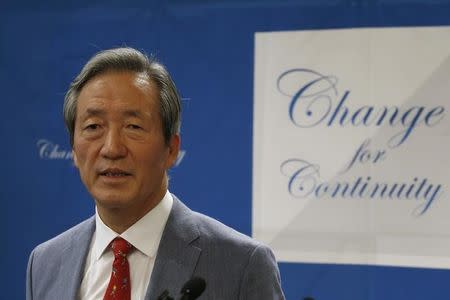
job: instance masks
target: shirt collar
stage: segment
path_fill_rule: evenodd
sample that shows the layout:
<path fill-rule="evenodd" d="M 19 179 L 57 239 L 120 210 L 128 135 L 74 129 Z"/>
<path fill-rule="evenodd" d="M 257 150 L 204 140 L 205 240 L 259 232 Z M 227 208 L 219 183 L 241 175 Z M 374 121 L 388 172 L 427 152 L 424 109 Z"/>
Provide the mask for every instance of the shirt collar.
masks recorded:
<path fill-rule="evenodd" d="M 152 257 L 156 256 L 156 252 L 158 248 L 164 228 L 170 213 L 173 203 L 173 197 L 168 190 L 165 195 L 158 205 L 151 210 L 123 233 L 119 235 L 107 226 L 101 219 L 96 209 L 96 230 L 94 238 L 93 249 L 94 256 L 97 261 L 100 258 L 112 240 L 118 236 L 120 236 L 129 242 L 138 250 L 147 256 Z"/>

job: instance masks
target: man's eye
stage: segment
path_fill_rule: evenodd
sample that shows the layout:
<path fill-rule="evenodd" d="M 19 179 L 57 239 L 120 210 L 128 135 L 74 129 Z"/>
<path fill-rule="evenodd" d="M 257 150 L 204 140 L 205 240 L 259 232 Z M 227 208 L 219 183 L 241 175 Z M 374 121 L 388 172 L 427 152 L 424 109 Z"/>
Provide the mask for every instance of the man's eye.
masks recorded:
<path fill-rule="evenodd" d="M 97 124 L 90 124 L 86 126 L 85 129 L 86 130 L 95 130 L 99 128 L 99 125 Z"/>
<path fill-rule="evenodd" d="M 130 124 L 129 123 L 128 128 L 133 129 L 141 129 L 143 128 L 138 125 L 134 124 Z"/>

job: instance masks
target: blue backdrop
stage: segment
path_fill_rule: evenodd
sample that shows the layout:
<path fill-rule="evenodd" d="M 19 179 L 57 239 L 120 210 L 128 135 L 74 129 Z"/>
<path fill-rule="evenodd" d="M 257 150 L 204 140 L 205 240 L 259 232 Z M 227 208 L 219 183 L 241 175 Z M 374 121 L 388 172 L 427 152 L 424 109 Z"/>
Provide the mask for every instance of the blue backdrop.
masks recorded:
<path fill-rule="evenodd" d="M 246 234 L 251 234 L 253 90 L 254 32 L 268 31 L 336 28 L 450 25 L 450 0 L 386 0 L 220 1 L 185 0 L 169 1 L 78 1 L 71 3 L 50 0 L 34 1 L 19 0 L 0 2 L 0 79 L 2 110 L 0 131 L 3 172 L 0 176 L 2 209 L 0 221 L 3 229 L 0 260 L 0 266 L 9 270 L 0 272 L 2 299 L 23 299 L 25 295 L 25 271 L 29 253 L 38 244 L 54 236 L 93 214 L 94 206 L 70 160 L 63 157 L 70 149 L 62 118 L 63 97 L 69 83 L 89 57 L 100 50 L 123 45 L 131 46 L 156 55 L 170 70 L 183 98 L 182 149 L 187 152 L 180 165 L 171 171 L 171 190 L 193 209 L 211 216 Z M 331 265 L 280 263 L 284 290 L 288 299 L 300 299 L 309 295 L 319 299 L 450 299 L 450 271 L 442 270 L 346 265 Z"/>

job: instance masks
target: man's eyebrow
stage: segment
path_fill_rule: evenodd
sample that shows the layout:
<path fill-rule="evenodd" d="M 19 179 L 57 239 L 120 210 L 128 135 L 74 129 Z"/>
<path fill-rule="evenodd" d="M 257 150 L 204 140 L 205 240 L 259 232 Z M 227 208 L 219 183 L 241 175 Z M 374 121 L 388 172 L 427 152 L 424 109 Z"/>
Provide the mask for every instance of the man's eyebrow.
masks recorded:
<path fill-rule="evenodd" d="M 87 108 L 86 111 L 80 116 L 84 119 L 95 116 L 104 116 L 106 113 L 104 109 L 96 108 Z M 145 115 L 142 111 L 138 110 L 131 109 L 127 109 L 122 112 L 122 116 L 129 117 L 144 118 L 144 114 Z"/>
<path fill-rule="evenodd" d="M 143 118 L 144 114 L 139 110 L 125 110 L 123 113 L 124 116 L 131 117 Z"/>

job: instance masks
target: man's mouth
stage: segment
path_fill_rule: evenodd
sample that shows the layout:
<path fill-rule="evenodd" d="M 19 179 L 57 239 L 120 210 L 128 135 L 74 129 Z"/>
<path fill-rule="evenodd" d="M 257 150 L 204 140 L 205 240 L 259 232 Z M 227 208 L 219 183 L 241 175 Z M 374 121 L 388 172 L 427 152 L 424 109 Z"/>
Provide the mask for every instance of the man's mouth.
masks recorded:
<path fill-rule="evenodd" d="M 107 169 L 101 172 L 100 173 L 101 176 L 114 177 L 123 177 L 132 175 L 128 172 L 118 169 Z"/>

